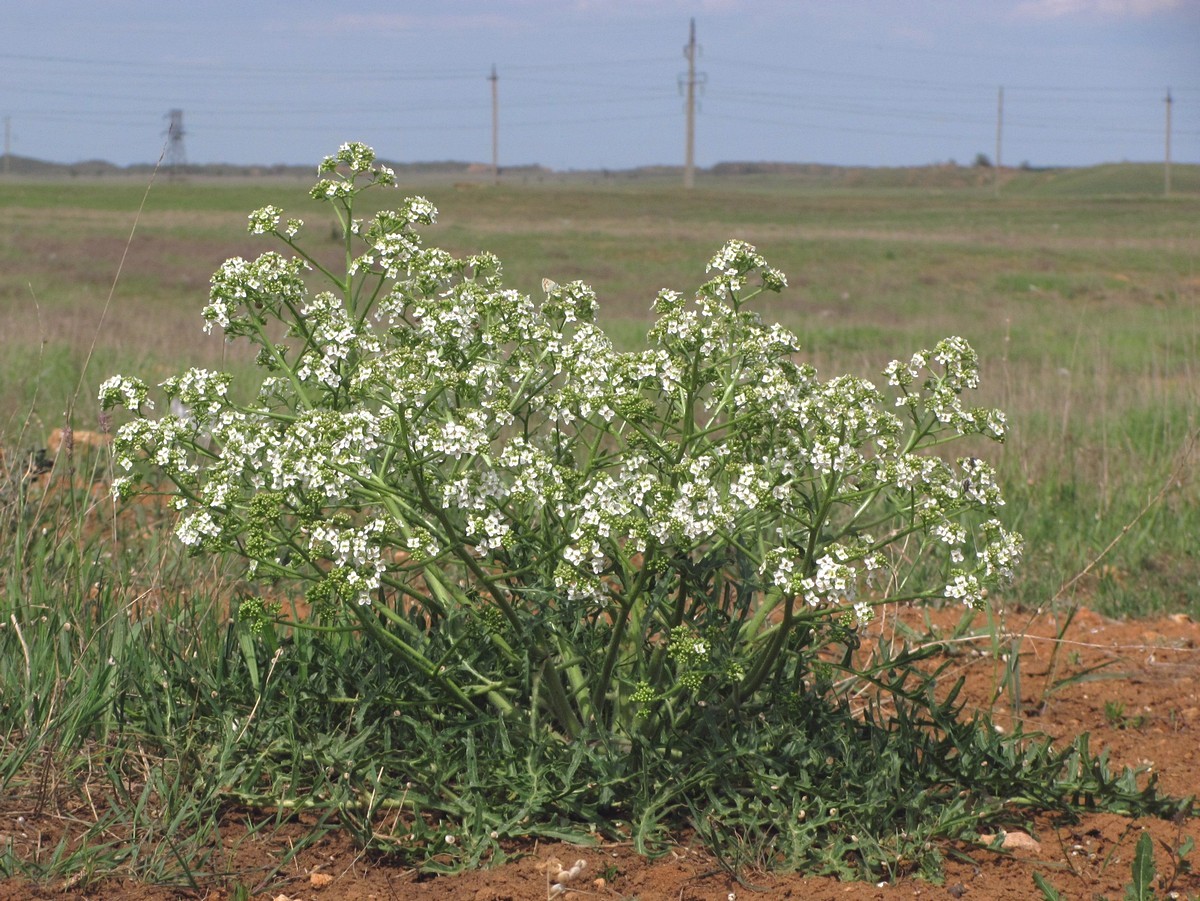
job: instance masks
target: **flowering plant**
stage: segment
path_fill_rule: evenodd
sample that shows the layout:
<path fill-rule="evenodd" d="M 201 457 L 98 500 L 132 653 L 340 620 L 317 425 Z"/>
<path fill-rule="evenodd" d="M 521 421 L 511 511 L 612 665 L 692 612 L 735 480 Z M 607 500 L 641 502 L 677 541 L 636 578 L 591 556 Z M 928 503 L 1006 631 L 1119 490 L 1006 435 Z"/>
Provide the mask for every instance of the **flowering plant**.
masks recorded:
<path fill-rule="evenodd" d="M 151 419 L 148 385 L 120 375 L 101 386 L 100 402 L 137 413 L 116 435 L 117 494 L 132 493 L 152 463 L 175 485 L 179 540 L 198 551 L 241 556 L 264 595 L 244 598 L 238 616 L 252 631 L 271 635 L 281 594 L 301 587 L 313 613 L 297 627 L 360 633 L 413 673 L 430 703 L 472 712 L 487 708 L 570 738 L 599 735 L 653 740 L 705 709 L 734 714 L 811 688 L 821 648 L 849 644 L 881 603 L 946 598 L 983 606 L 989 587 L 1011 577 L 1021 541 L 995 518 L 1003 502 L 991 466 L 974 456 L 948 458 L 942 446 L 968 436 L 1005 437 L 1003 413 L 968 406 L 965 397 L 978 383 L 978 358 L 962 338 L 949 338 L 886 369 L 886 386 L 848 375 L 824 381 L 802 361 L 795 335 L 752 312 L 755 297 L 784 289 L 787 280 L 747 243 L 731 240 L 708 263 L 709 278 L 690 299 L 669 289 L 658 293 L 645 349 L 619 353 L 596 323 L 597 298 L 584 284 L 544 282 L 540 303 L 502 285 L 499 260 L 485 253 L 461 259 L 421 244 L 416 230 L 436 217 L 429 201 L 412 197 L 364 222 L 353 217 L 359 193 L 394 185 L 394 175 L 363 144 L 348 144 L 323 162 L 313 197 L 330 202 L 342 226 L 345 272 L 323 266 L 300 242 L 303 223 L 269 206 L 250 215 L 250 232 L 280 239 L 289 252 L 227 261 L 213 277 L 205 327 L 254 344 L 264 377 L 248 402 L 237 401 L 231 375 L 194 368 L 160 385 L 176 412 Z"/>

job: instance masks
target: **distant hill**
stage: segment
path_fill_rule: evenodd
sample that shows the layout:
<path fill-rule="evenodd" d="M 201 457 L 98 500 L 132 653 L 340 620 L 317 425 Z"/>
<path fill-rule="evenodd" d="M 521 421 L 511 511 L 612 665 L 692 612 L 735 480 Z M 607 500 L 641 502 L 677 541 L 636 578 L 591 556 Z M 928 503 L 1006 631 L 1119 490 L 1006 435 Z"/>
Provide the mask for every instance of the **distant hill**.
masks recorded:
<path fill-rule="evenodd" d="M 786 177 L 816 188 L 852 188 L 874 190 L 922 188 L 933 190 L 948 190 L 993 187 L 997 174 L 993 167 L 986 165 L 962 166 L 950 163 L 919 167 L 842 167 L 827 165 L 767 162 L 723 162 L 708 170 L 712 175 L 771 178 Z M 999 174 L 1001 188 L 1006 193 L 1066 196 L 1071 195 L 1101 196 L 1105 195 L 1162 194 L 1164 189 L 1164 166 L 1160 163 L 1119 163 L 1076 168 L 1057 167 L 1037 168 L 1026 166 L 1014 168 L 1005 167 Z M 1171 172 L 1172 193 L 1200 194 L 1200 164 L 1173 164 Z"/>
<path fill-rule="evenodd" d="M 916 167 L 846 167 L 822 164 L 763 162 L 722 162 L 710 169 L 713 175 L 760 176 L 784 176 L 818 187 L 862 188 L 871 189 L 904 188 L 926 188 L 949 189 L 978 187 L 992 184 L 995 176 L 992 167 L 975 166 L 967 167 L 950 163 Z"/>
<path fill-rule="evenodd" d="M 51 162 L 15 155 L 11 155 L 3 169 L 13 176 L 50 178 L 59 177 L 100 177 L 126 175 L 145 177 L 157 167 L 149 163 L 137 164 L 121 167 L 103 160 L 91 160 L 68 164 Z M 276 177 L 310 178 L 314 176 L 316 167 L 311 165 L 302 166 L 289 164 L 247 165 L 220 163 L 189 164 L 175 168 L 172 174 L 193 177 L 245 178 Z M 383 162 L 402 174 L 414 176 L 438 176 L 459 177 L 490 175 L 491 167 L 484 164 L 455 161 L 441 161 L 406 163 Z M 503 172 L 525 175 L 550 173 L 543 166 L 506 167 Z"/>
<path fill-rule="evenodd" d="M 1087 196 L 1146 194 L 1161 194 L 1164 190 L 1164 168 L 1162 164 L 1136 163 L 1119 163 L 1080 168 L 1047 170 L 1021 184 L 1014 185 L 1014 190 L 1028 190 L 1041 195 L 1070 196 L 1074 195 Z M 1200 164 L 1174 164 L 1171 169 L 1171 188 L 1173 193 L 1188 194 L 1200 193 Z"/>
<path fill-rule="evenodd" d="M 113 164 L 100 160 L 91 160 L 67 165 L 39 160 L 32 158 L 10 154 L 4 162 L 3 171 L 16 176 L 51 177 L 86 175 L 91 176 L 104 176 L 118 174 L 123 170 Z"/>
<path fill-rule="evenodd" d="M 959 165 L 952 162 L 918 167 L 846 167 L 822 164 L 761 161 L 727 161 L 696 172 L 702 178 L 773 182 L 781 178 L 819 190 L 824 189 L 895 190 L 968 190 L 993 187 L 998 173 L 989 164 Z M 1085 196 L 1162 194 L 1165 185 L 1162 163 L 1119 163 L 1077 168 L 1005 168 L 998 174 L 1004 193 L 1055 196 Z M 100 159 L 64 164 L 13 155 L 5 161 L 4 171 L 12 176 L 30 178 L 100 178 L 126 176 L 145 178 L 156 168 L 150 163 L 121 167 Z M 623 170 L 556 171 L 535 164 L 501 168 L 501 176 L 510 181 L 646 180 L 663 181 L 682 177 L 682 166 L 652 165 Z M 215 163 L 186 165 L 173 170 L 170 175 L 200 178 L 312 178 L 316 167 L 285 164 L 245 165 Z M 404 181 L 437 180 L 481 182 L 491 178 L 491 165 L 461 161 L 432 161 L 407 163 L 387 162 Z M 1172 166 L 1172 193 L 1200 195 L 1200 165 L 1179 163 Z"/>

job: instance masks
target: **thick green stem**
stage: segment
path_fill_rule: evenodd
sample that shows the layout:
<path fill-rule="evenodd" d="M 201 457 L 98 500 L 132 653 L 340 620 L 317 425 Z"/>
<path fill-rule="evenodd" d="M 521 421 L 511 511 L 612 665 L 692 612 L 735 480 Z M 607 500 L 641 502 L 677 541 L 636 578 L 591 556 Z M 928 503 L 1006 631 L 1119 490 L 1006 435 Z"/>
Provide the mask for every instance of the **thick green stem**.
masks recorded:
<path fill-rule="evenodd" d="M 734 706 L 758 691 L 774 669 L 794 621 L 795 597 L 789 597 L 784 608 L 782 621 L 779 625 L 770 644 L 755 663 L 754 667 L 732 696 Z M 808 540 L 801 571 L 808 575 L 812 572 L 822 530 L 834 501 L 839 481 L 836 475 L 831 475 L 826 485 L 823 499 L 820 507 L 809 526 Z"/>
<path fill-rule="evenodd" d="M 375 611 L 370 605 L 360 606 L 356 605 L 353 612 L 364 627 L 376 640 L 384 648 L 391 651 L 418 670 L 423 675 L 433 680 L 447 691 L 456 703 L 468 711 L 477 711 L 478 706 L 457 683 L 450 679 L 434 664 L 395 635 L 382 627 L 375 615 Z"/>
<path fill-rule="evenodd" d="M 591 703 L 593 711 L 599 711 L 607 694 L 610 690 L 613 672 L 620 655 L 631 612 L 639 600 L 648 578 L 653 551 L 648 551 L 643 557 L 642 566 L 630 590 L 619 605 L 619 614 L 613 625 L 613 630 L 599 675 L 592 692 Z"/>
<path fill-rule="evenodd" d="M 547 691 L 549 708 L 559 725 L 565 729 L 571 738 L 577 738 L 582 734 L 583 728 L 571 705 L 570 700 L 551 658 L 547 657 L 541 661 L 540 668 L 541 677 Z"/>
<path fill-rule="evenodd" d="M 680 583 L 677 594 L 675 606 L 668 622 L 668 632 L 681 624 L 685 613 L 687 596 L 687 587 L 682 570 L 679 574 Z M 658 684 L 668 648 L 669 642 L 663 642 L 654 650 L 648 670 L 648 680 L 652 686 Z"/>

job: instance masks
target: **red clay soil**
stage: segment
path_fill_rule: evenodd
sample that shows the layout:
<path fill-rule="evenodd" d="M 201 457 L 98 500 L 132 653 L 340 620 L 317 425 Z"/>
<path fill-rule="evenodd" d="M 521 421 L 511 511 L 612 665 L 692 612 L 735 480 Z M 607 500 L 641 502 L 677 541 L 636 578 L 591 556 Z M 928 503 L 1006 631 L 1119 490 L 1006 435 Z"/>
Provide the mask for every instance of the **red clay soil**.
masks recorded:
<path fill-rule="evenodd" d="M 1189 838 L 1200 845 L 1200 821 L 1130 820 L 1103 813 L 1069 823 L 1040 817 L 1026 846 L 1004 853 L 963 845 L 945 848 L 945 883 L 937 885 L 907 877 L 892 884 L 840 883 L 831 879 L 753 872 L 736 881 L 699 847 L 681 836 L 678 845 L 656 860 L 641 859 L 627 844 L 607 844 L 594 847 L 536 844 L 516 848 L 504 865 L 456 876 L 422 877 L 413 871 L 371 861 L 346 838 L 335 833 L 297 857 L 278 880 L 252 897 L 280 901 L 423 899 L 482 901 L 523 901 L 548 898 L 550 885 L 545 862 L 554 857 L 566 868 L 583 859 L 585 867 L 556 898 L 703 901 L 790 899 L 853 901 L 857 899 L 1045 899 L 1033 878 L 1037 872 L 1066 899 L 1122 898 L 1129 883 L 1135 846 L 1144 830 L 1155 840 L 1156 897 L 1200 898 L 1200 874 L 1191 872 L 1175 851 Z M 1200 788 L 1200 626 L 1183 616 L 1151 621 L 1113 621 L 1081 609 L 1060 642 L 1055 637 L 1062 622 L 1053 616 L 1010 611 L 1003 625 L 1022 661 L 1020 716 L 1027 727 L 1068 741 L 1083 732 L 1091 732 L 1093 753 L 1107 749 L 1113 766 L 1151 766 L 1166 793 L 1189 796 Z M 0 900 L 46 898 L 133 899 L 147 901 L 178 898 L 233 899 L 232 881 L 194 891 L 125 883 L 35 885 L 0 881 Z M 997 725 L 1008 729 L 1014 722 L 1014 700 L 1006 694 L 995 701 L 998 665 L 980 641 L 967 638 L 954 662 L 966 679 L 972 703 L 992 707 Z M 70 823 L 47 814 L 32 818 L 0 798 L 0 847 L 11 842 L 14 852 L 52 846 Z M 265 838 L 243 841 L 235 862 L 244 873 L 267 870 L 284 853 L 289 836 L 305 831 L 299 822 Z M 946 629 L 960 616 L 957 610 L 930 615 Z M 1103 664 L 1090 680 L 1068 680 Z"/>

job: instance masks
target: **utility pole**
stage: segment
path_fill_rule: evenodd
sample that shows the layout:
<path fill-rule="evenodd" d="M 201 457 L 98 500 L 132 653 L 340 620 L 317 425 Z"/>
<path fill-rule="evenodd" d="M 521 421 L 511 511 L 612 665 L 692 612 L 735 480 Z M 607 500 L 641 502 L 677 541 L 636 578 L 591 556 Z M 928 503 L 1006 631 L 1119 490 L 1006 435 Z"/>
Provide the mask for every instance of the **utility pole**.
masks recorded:
<path fill-rule="evenodd" d="M 1165 160 L 1164 171 L 1164 196 L 1169 196 L 1171 191 L 1171 142 L 1172 120 L 1172 96 L 1169 87 L 1165 98 L 1166 110 Z"/>
<path fill-rule="evenodd" d="M 499 126 L 498 109 L 498 77 L 495 64 L 493 64 L 489 80 L 491 84 L 492 110 L 492 175 L 494 184 L 499 184 L 498 145 L 498 130 Z"/>
<path fill-rule="evenodd" d="M 1002 86 L 998 89 L 998 98 L 995 155 L 994 168 L 994 192 L 997 197 L 1000 191 L 1000 179 L 1002 164 L 1001 158 L 1004 98 L 1004 90 Z"/>
<path fill-rule="evenodd" d="M 684 189 L 690 189 L 694 188 L 695 103 L 696 76 L 695 69 L 696 44 L 695 31 L 695 21 L 692 17 L 690 25 L 689 43 L 684 47 L 684 55 L 688 62 L 688 70 L 686 86 L 686 143 L 684 177 Z"/>
<path fill-rule="evenodd" d="M 4 176 L 8 176 L 10 172 L 11 142 L 11 116 L 5 116 L 4 121 L 4 148 L 3 171 Z"/>

